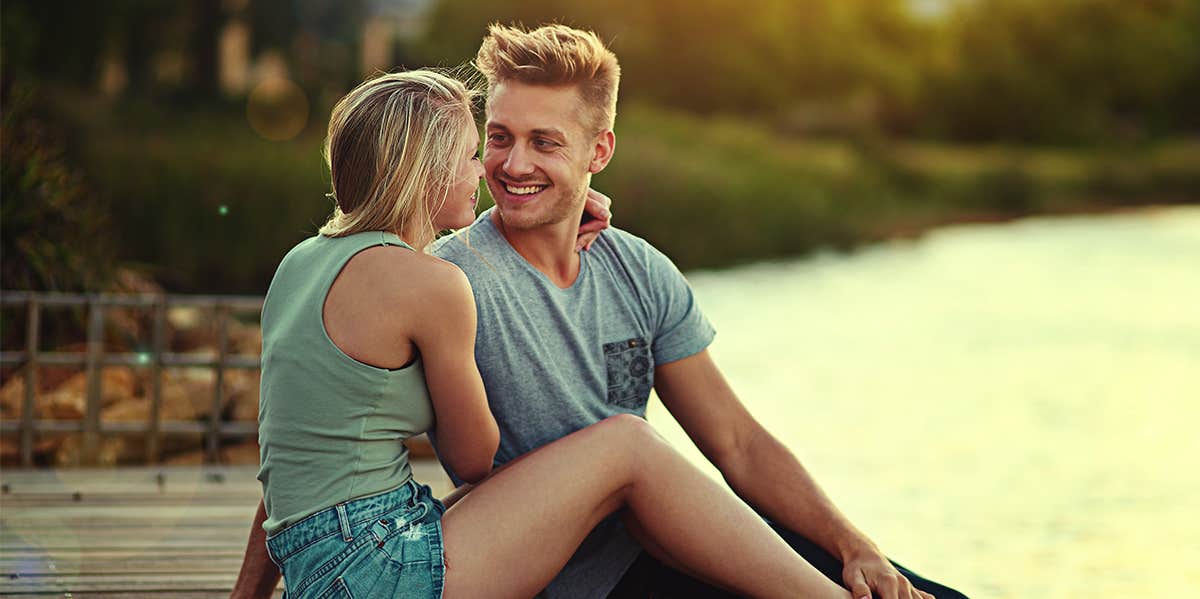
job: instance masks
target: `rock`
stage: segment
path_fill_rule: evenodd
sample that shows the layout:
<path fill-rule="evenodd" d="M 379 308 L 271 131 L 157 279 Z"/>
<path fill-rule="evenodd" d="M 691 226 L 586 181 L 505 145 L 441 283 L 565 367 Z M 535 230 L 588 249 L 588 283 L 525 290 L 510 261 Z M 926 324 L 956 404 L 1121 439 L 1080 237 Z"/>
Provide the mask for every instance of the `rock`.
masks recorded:
<path fill-rule="evenodd" d="M 258 417 L 260 378 L 259 371 L 239 370 L 231 370 L 226 372 L 226 385 L 225 389 L 229 402 L 227 412 L 228 418 L 233 421 L 247 421 L 256 422 Z"/>
<path fill-rule="evenodd" d="M 20 460 L 20 449 L 19 442 L 15 437 L 0 437 L 0 465 L 7 466 L 18 465 Z"/>
<path fill-rule="evenodd" d="M 114 466 L 120 463 L 122 456 L 131 453 L 128 447 L 128 440 L 123 436 L 112 436 L 101 438 L 98 444 L 97 453 L 93 460 L 87 461 L 83 460 L 83 434 L 73 434 L 60 441 L 53 453 L 53 465 L 61 467 L 72 466 L 84 463 L 94 464 L 98 466 Z"/>
<path fill-rule="evenodd" d="M 212 311 L 192 306 L 174 306 L 169 308 L 166 315 L 168 327 L 171 331 L 169 349 L 175 352 L 190 352 L 201 347 L 215 347 L 217 343 L 216 329 L 212 325 Z"/>
<path fill-rule="evenodd" d="M 17 420 L 21 417 L 25 391 L 25 376 L 23 372 L 19 372 L 10 377 L 0 388 L 0 417 L 6 420 Z"/>
<path fill-rule="evenodd" d="M 165 465 L 178 466 L 196 466 L 205 464 L 205 452 L 201 450 L 190 451 L 166 456 L 163 462 Z"/>
<path fill-rule="evenodd" d="M 233 445 L 222 446 L 218 454 L 219 463 L 229 465 L 259 464 L 259 446 L 254 440 Z M 206 452 L 200 449 L 170 456 L 164 461 L 168 465 L 201 465 L 205 463 Z"/>
<path fill-rule="evenodd" d="M 262 337 L 261 328 L 256 324 L 245 324 L 231 319 L 229 333 L 229 350 L 231 354 L 260 355 L 262 346 Z"/>
<path fill-rule="evenodd" d="M 190 307 L 171 307 L 166 314 L 171 334 L 171 350 L 178 352 L 193 352 L 199 349 L 216 353 L 219 339 L 215 311 L 211 309 Z M 227 332 L 228 352 L 233 355 L 241 354 L 260 355 L 262 342 L 261 330 L 257 323 L 244 323 L 232 315 L 229 319 Z"/>
<path fill-rule="evenodd" d="M 117 268 L 114 274 L 114 282 L 109 290 L 115 293 L 138 294 L 163 294 L 165 289 L 146 274 L 127 267 Z"/>
<path fill-rule="evenodd" d="M 6 420 L 17 420 L 21 418 L 23 406 L 25 389 L 25 368 L 13 370 L 12 374 L 0 387 L 0 416 Z M 66 382 L 70 378 L 79 374 L 79 369 L 74 367 L 52 366 L 39 366 L 38 371 L 38 388 L 35 400 L 35 409 L 39 409 L 48 391 L 52 390 Z"/>
<path fill-rule="evenodd" d="M 153 342 L 154 320 L 154 310 L 152 306 L 125 307 L 116 305 L 105 311 L 106 330 L 106 351 L 117 352 L 129 351 L 139 347 L 150 347 Z M 143 274 L 128 268 L 119 268 L 114 275 L 114 282 L 108 291 L 119 294 L 162 295 L 164 291 L 161 286 Z"/>
<path fill-rule="evenodd" d="M 186 368 L 163 372 L 163 402 L 160 414 L 161 420 L 194 420 L 206 418 L 212 405 L 213 381 L 214 377 L 213 370 Z"/>
<path fill-rule="evenodd" d="M 192 306 L 172 306 L 167 309 L 166 317 L 169 326 L 178 329 L 189 329 L 199 327 L 202 323 L 202 309 Z"/>
<path fill-rule="evenodd" d="M 222 453 L 223 463 L 232 465 L 249 464 L 259 464 L 260 450 L 258 443 L 254 440 L 222 448 L 221 453 Z"/>
<path fill-rule="evenodd" d="M 101 415 L 102 422 L 149 422 L 151 400 L 147 397 L 138 397 L 123 401 L 102 410 Z"/>
<path fill-rule="evenodd" d="M 83 419 L 86 413 L 87 379 L 87 372 L 78 372 L 49 393 L 38 399 L 38 417 L 64 420 Z M 126 367 L 108 367 L 100 370 L 101 379 L 100 396 L 102 408 L 136 397 L 142 393 L 141 382 L 131 369 Z"/>

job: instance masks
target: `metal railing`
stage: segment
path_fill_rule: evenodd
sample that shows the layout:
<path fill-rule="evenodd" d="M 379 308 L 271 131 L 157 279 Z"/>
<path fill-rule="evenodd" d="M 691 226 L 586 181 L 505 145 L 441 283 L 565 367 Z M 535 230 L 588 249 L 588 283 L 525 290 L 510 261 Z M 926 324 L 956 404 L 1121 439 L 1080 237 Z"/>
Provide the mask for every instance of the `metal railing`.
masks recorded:
<path fill-rule="evenodd" d="M 0 307 L 26 306 L 26 334 L 24 351 L 0 351 L 0 366 L 21 366 L 25 385 L 19 422 L 0 421 L 0 434 L 19 433 L 20 465 L 33 466 L 34 438 L 41 432 L 82 432 L 81 462 L 95 464 L 102 434 L 144 434 L 147 464 L 159 462 L 162 436 L 169 434 L 203 434 L 205 438 L 205 460 L 210 463 L 218 462 L 222 439 L 253 437 L 257 434 L 257 422 L 221 422 L 224 377 L 226 369 L 260 369 L 259 355 L 229 354 L 229 325 L 232 312 L 259 312 L 264 299 L 259 296 L 223 296 L 144 294 L 77 294 L 0 291 Z M 146 422 L 101 422 L 102 372 L 103 367 L 121 365 L 150 370 L 150 411 Z M 211 368 L 215 370 L 211 408 L 206 421 L 161 421 L 164 369 L 170 367 Z M 35 417 L 39 369 L 42 365 L 83 366 L 86 373 L 85 417 L 81 420 L 48 420 Z M 216 314 L 217 356 L 166 352 L 167 309 L 178 306 L 214 309 Z M 150 352 L 126 353 L 105 353 L 105 311 L 115 307 L 153 309 L 153 337 Z M 39 349 L 42 312 L 46 308 L 87 308 L 86 352 L 44 352 Z"/>

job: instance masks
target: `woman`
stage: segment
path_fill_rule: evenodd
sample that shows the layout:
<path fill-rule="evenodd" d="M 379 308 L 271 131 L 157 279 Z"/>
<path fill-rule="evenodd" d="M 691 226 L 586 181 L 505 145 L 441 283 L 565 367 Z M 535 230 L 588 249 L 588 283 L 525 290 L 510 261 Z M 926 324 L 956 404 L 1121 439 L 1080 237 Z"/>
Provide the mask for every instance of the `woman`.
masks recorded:
<path fill-rule="evenodd" d="M 263 373 L 260 436 L 268 551 L 283 573 L 289 597 L 529 597 L 545 586 L 598 521 L 620 508 L 646 533 L 655 556 L 679 568 L 750 596 L 845 598 L 849 595 L 798 557 L 747 506 L 694 468 L 638 417 L 614 417 L 556 441 L 491 472 L 499 437 L 473 357 L 476 315 L 469 283 L 457 267 L 423 253 L 439 230 L 466 226 L 474 219 L 475 195 L 483 170 L 476 156 L 479 140 L 470 109 L 472 94 L 457 81 L 430 71 L 379 76 L 354 89 L 333 108 L 326 148 L 337 208 L 318 236 L 298 244 L 281 262 L 263 306 Z M 441 459 L 463 479 L 476 484 L 448 509 L 412 478 L 402 439 L 436 428 Z"/>

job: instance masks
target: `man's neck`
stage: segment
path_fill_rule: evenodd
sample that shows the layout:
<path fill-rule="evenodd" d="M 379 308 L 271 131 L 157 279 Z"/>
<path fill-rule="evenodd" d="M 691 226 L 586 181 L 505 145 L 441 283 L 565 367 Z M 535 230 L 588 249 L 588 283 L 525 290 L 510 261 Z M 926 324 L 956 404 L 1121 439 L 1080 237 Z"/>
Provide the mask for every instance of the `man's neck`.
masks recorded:
<path fill-rule="evenodd" d="M 567 219 L 562 222 L 544 225 L 530 229 L 512 229 L 505 226 L 499 209 L 494 209 L 490 216 L 497 229 L 513 248 L 520 255 L 531 265 L 545 275 L 557 286 L 564 289 L 571 286 L 575 282 L 580 270 L 580 258 L 575 249 L 575 244 L 578 234 L 578 219 Z"/>

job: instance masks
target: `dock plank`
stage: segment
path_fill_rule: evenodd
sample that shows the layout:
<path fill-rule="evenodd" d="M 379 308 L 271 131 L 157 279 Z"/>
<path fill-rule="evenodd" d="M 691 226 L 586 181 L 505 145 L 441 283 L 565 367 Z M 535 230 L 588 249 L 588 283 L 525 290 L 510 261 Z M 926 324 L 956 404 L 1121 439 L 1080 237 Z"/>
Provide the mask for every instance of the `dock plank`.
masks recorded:
<path fill-rule="evenodd" d="M 147 598 L 213 599 L 227 597 L 237 576 L 249 528 L 262 491 L 253 466 L 203 467 L 170 466 L 109 469 L 41 470 L 3 470 L 0 481 L 0 597 Z M 436 496 L 444 495 L 452 487 L 437 463 L 431 460 L 413 461 L 414 476 L 432 487 Z"/>

